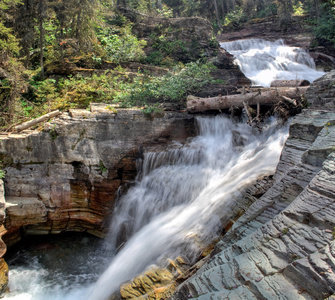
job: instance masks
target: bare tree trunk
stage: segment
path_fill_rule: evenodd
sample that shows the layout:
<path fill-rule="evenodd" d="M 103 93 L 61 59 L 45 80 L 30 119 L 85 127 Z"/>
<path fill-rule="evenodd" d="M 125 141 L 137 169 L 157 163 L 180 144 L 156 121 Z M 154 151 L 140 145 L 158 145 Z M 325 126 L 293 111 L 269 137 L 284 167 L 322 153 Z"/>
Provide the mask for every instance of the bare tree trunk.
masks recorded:
<path fill-rule="evenodd" d="M 61 63 L 65 62 L 64 61 L 64 57 L 63 44 L 64 41 L 62 40 L 64 39 L 63 24 L 61 24 L 60 33 L 60 49 Z"/>
<path fill-rule="evenodd" d="M 29 69 L 30 65 L 30 53 L 29 48 L 26 48 L 25 51 L 25 57 L 26 55 L 25 62 L 25 68 L 28 69 Z"/>
<path fill-rule="evenodd" d="M 55 111 L 54 111 L 39 117 L 30 121 L 24 123 L 15 127 L 15 131 L 21 131 L 29 128 L 40 123 L 58 115 L 62 113 L 58 110 L 57 110 Z"/>
<path fill-rule="evenodd" d="M 40 0 L 39 3 L 39 10 L 38 8 L 39 14 L 39 26 L 40 36 L 39 40 L 40 52 L 40 59 L 41 75 L 41 79 L 43 80 L 45 76 L 44 71 L 44 58 L 43 49 L 44 31 L 43 24 L 44 14 L 45 12 L 43 0 Z"/>
<path fill-rule="evenodd" d="M 287 87 L 281 88 L 270 88 L 260 89 L 256 92 L 253 92 L 245 94 L 237 94 L 226 96 L 222 96 L 207 98 L 200 98 L 192 96 L 188 96 L 187 101 L 187 108 L 188 112 L 194 113 L 199 112 L 204 112 L 210 110 L 217 110 L 235 108 L 237 107 L 242 108 L 246 105 L 257 105 L 258 103 L 261 105 L 270 105 L 275 104 L 282 100 L 283 96 L 292 100 L 295 99 L 301 99 L 308 87 L 299 87 L 295 88 Z"/>
<path fill-rule="evenodd" d="M 157 0 L 156 4 L 158 9 L 161 10 L 163 9 L 163 5 L 161 0 Z"/>
<path fill-rule="evenodd" d="M 220 29 L 222 26 L 220 20 L 218 9 L 217 1 L 215 0 L 213 0 L 214 4 L 216 19 L 217 19 L 217 23 Z"/>
<path fill-rule="evenodd" d="M 224 21 L 226 13 L 226 9 L 224 0 L 222 0 L 220 1 L 221 15 L 221 19 L 223 19 Z"/>
<path fill-rule="evenodd" d="M 80 32 L 81 22 L 81 18 L 82 10 L 80 6 L 79 9 L 77 16 L 76 33 L 76 38 L 78 41 L 78 45 L 80 50 L 81 45 L 80 40 Z M 82 5 L 80 0 L 79 5 Z"/>
<path fill-rule="evenodd" d="M 307 80 L 276 80 L 272 82 L 271 83 L 271 87 L 294 87 L 305 86 L 309 86 L 310 84 L 311 83 Z"/>

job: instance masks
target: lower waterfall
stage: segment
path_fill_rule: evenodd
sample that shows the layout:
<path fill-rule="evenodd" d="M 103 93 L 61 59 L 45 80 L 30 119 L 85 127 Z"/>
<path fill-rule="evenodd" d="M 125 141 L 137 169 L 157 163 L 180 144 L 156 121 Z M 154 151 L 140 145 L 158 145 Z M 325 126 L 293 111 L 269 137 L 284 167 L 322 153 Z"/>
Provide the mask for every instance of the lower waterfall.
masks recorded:
<path fill-rule="evenodd" d="M 111 220 L 109 238 L 97 248 L 89 237 L 79 237 L 79 241 L 72 237 L 59 243 L 55 242 L 56 236 L 50 237 L 48 242 L 38 246 L 36 242 L 32 242 L 33 248 L 21 250 L 9 261 L 10 269 L 9 291 L 3 299 L 21 300 L 106 300 L 124 283 L 154 264 L 164 266 L 167 258 L 173 259 L 179 256 L 192 263 L 199 254 L 199 244 L 206 245 L 221 232 L 221 221 L 228 215 L 246 186 L 265 176 L 273 174 L 278 163 L 281 151 L 288 134 L 288 126 L 282 127 L 274 120 L 265 125 L 261 132 L 244 123 L 236 122 L 221 116 L 214 117 L 199 117 L 195 119 L 200 133 L 185 145 L 172 143 L 171 150 L 159 153 L 146 153 L 138 175 L 138 180 L 128 193 L 119 199 Z"/>
<path fill-rule="evenodd" d="M 316 70 L 315 64 L 313 60 L 310 56 L 304 49 L 296 47 L 292 47 L 285 45 L 282 39 L 273 42 L 260 39 L 248 39 L 221 43 L 220 46 L 235 57 L 235 62 L 240 68 L 243 73 L 252 81 L 253 85 L 268 87 L 275 80 L 297 80 L 295 79 L 307 80 L 311 82 L 325 74 L 324 72 Z"/>
<path fill-rule="evenodd" d="M 114 213 L 108 245 L 115 250 L 126 240 L 125 244 L 112 260 L 109 266 L 97 282 L 89 299 L 94 300 L 105 300 L 123 284 L 153 264 L 163 265 L 166 258 L 176 258 L 179 254 L 192 263 L 200 251 L 192 238 L 196 237 L 204 245 L 210 242 L 220 231 L 221 218 L 233 207 L 242 190 L 249 184 L 264 176 L 273 174 L 278 163 L 280 154 L 287 135 L 287 127 L 278 129 L 274 121 L 265 126 L 261 133 L 245 124 L 234 122 L 226 118 L 218 116 L 211 118 L 198 118 L 199 135 L 186 146 L 163 153 L 146 153 L 143 164 L 142 179 L 121 199 Z"/>

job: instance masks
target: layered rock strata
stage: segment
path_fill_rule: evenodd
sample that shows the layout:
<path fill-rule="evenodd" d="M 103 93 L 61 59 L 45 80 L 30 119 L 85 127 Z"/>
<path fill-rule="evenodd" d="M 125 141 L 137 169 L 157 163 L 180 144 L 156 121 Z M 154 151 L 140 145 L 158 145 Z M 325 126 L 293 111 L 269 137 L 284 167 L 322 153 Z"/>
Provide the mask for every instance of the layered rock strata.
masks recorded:
<path fill-rule="evenodd" d="M 280 162 L 274 177 L 275 183 L 263 196 L 253 203 L 243 216 L 233 225 L 231 229 L 217 245 L 211 256 L 196 274 L 180 285 L 172 299 L 177 300 L 188 299 L 325 299 L 335 293 L 335 160 L 335 111 L 320 111 L 309 109 L 294 118 L 290 127 L 290 135 L 283 150 Z M 329 94 L 334 92 L 334 87 L 328 85 L 318 101 L 308 98 L 312 108 L 320 107 L 316 103 L 329 103 L 327 99 Z M 321 83 L 328 80 L 334 82 L 334 75 L 327 75 L 319 80 Z"/>
<path fill-rule="evenodd" d="M 165 113 L 158 117 L 146 116 L 139 110 L 111 110 L 103 108 L 94 112 L 77 110 L 65 113 L 50 123 L 45 124 L 43 131 L 26 131 L 19 134 L 2 135 L 0 143 L 0 158 L 6 171 L 5 181 L 7 214 L 5 225 L 7 231 L 4 236 L 7 246 L 20 239 L 20 233 L 33 234 L 51 234 L 66 231 L 85 231 L 98 236 L 102 236 L 108 225 L 105 217 L 112 211 L 119 188 L 124 190 L 135 178 L 137 172 L 136 167 L 136 160 L 142 156 L 143 148 L 155 150 L 163 148 L 173 140 L 185 142 L 186 138 L 195 134 L 194 122 L 193 117 L 180 113 Z"/>

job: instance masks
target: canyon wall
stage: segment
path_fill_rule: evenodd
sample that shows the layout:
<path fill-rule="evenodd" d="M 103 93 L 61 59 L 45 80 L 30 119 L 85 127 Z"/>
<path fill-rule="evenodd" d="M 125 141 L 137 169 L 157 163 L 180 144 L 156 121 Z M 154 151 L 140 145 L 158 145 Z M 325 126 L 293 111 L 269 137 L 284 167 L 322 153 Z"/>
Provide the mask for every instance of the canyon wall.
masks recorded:
<path fill-rule="evenodd" d="M 6 207 L 5 231 L 2 237 L 8 246 L 20 239 L 22 234 L 52 234 L 64 231 L 85 231 L 97 236 L 103 236 L 108 225 L 106 216 L 112 211 L 118 192 L 127 189 L 137 175 L 136 162 L 143 154 L 143 147 L 147 151 L 153 150 L 158 151 L 174 141 L 184 143 L 187 138 L 195 134 L 195 130 L 193 117 L 182 113 L 166 112 L 156 117 L 145 115 L 139 110 L 120 110 L 116 112 L 103 107 L 99 112 L 94 113 L 83 110 L 74 110 L 69 113 L 65 113 L 48 123 L 39 131 L 25 131 L 21 133 L 12 133 L 1 136 L 0 151 L 2 166 L 6 171 L 5 181 Z"/>

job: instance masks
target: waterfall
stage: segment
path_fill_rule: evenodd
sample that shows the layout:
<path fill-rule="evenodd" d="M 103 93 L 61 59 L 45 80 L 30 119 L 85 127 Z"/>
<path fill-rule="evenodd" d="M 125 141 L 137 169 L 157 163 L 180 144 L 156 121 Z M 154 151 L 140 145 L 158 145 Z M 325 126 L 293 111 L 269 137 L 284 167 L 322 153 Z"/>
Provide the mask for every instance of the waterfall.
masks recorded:
<path fill-rule="evenodd" d="M 266 125 L 261 133 L 247 125 L 218 116 L 196 118 L 200 134 L 185 145 L 175 143 L 171 150 L 159 153 L 145 153 L 136 184 L 118 201 L 112 216 L 109 235 L 103 247 L 96 250 L 89 248 L 92 242 L 67 242 L 60 249 L 77 244 L 80 249 L 68 251 L 65 256 L 50 257 L 50 251 L 41 251 L 46 253 L 41 265 L 40 259 L 36 259 L 36 249 L 27 258 L 25 253 L 17 255 L 26 262 L 10 266 L 10 293 L 5 295 L 5 299 L 20 300 L 84 300 L 105 300 L 124 283 L 154 264 L 164 266 L 167 257 L 173 259 L 181 255 L 186 261 L 193 262 L 199 253 L 199 240 L 204 246 L 217 236 L 221 228 L 221 222 L 229 213 L 246 186 L 253 183 L 258 178 L 274 173 L 285 140 L 288 134 L 287 126 L 282 128 L 273 120 Z M 243 72 L 257 85 L 268 86 L 274 79 L 305 79 L 312 81 L 324 73 L 316 71 L 314 63 L 307 53 L 301 49 L 285 46 L 281 40 L 274 42 L 267 42 L 263 40 L 245 40 L 228 43 L 222 43 L 221 46 L 234 55 Z"/>
<path fill-rule="evenodd" d="M 278 129 L 275 121 L 270 122 L 261 133 L 245 124 L 234 122 L 226 118 L 218 116 L 211 118 L 198 118 L 199 135 L 184 147 L 161 153 L 146 153 L 144 159 L 141 179 L 125 196 L 120 199 L 113 215 L 107 246 L 117 251 L 119 247 L 123 246 L 113 259 L 94 287 L 90 300 L 105 300 L 125 282 L 142 272 L 152 264 L 163 264 L 166 258 L 175 258 L 180 255 L 192 263 L 200 251 L 191 238 L 196 236 L 205 245 L 218 235 L 220 228 L 220 220 L 235 204 L 235 200 L 247 185 L 259 178 L 274 173 L 288 131 L 287 127 Z"/>
<path fill-rule="evenodd" d="M 275 80 L 287 80 L 304 79 L 312 82 L 326 73 L 316 70 L 314 61 L 304 49 L 296 47 L 290 47 L 284 44 L 283 40 L 278 40 L 274 42 L 267 41 L 260 39 L 248 39 L 246 40 L 242 40 L 220 43 L 221 47 L 231 54 L 235 56 L 235 62 L 240 68 L 243 73 L 252 81 L 253 85 L 257 85 L 266 87 L 270 86 L 271 82 Z"/>

